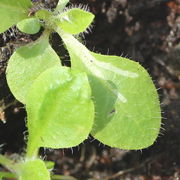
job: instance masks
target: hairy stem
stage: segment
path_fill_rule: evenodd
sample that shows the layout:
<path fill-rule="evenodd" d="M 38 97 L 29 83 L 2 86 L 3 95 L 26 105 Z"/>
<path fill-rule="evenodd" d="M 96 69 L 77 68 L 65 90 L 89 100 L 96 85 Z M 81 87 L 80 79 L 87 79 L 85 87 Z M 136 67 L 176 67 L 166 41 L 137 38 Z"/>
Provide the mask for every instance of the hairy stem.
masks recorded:
<path fill-rule="evenodd" d="M 65 7 L 69 1 L 70 0 L 59 0 L 59 2 L 57 6 L 57 11 L 58 11 L 62 12 Z"/>
<path fill-rule="evenodd" d="M 4 165 L 4 166 L 10 170 L 14 171 L 16 168 L 14 161 L 13 161 L 2 155 L 0 155 L 0 164 Z"/>
<path fill-rule="evenodd" d="M 26 158 L 30 159 L 35 158 L 38 156 L 38 151 L 39 149 L 36 143 L 35 142 L 37 141 L 33 140 L 35 141 L 28 140 L 27 146 L 26 157 Z"/>

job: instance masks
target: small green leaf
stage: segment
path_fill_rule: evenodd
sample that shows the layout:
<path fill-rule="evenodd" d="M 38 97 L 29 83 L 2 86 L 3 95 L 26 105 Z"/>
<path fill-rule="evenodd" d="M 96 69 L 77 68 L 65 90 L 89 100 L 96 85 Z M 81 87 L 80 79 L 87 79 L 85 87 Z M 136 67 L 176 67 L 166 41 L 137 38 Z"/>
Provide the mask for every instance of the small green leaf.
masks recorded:
<path fill-rule="evenodd" d="M 52 14 L 53 13 L 45 9 L 41 9 L 37 11 L 35 15 L 37 18 L 44 20 L 48 19 Z"/>
<path fill-rule="evenodd" d="M 7 75 L 7 81 L 11 91 L 16 98 L 17 99 L 23 103 L 25 103 L 25 98 L 30 87 L 34 80 L 44 71 L 49 68 L 54 66 L 55 65 L 60 65 L 60 61 L 58 56 L 51 47 L 48 40 L 48 37 L 44 35 L 38 40 L 37 41 L 20 48 L 12 55 L 8 63 L 7 70 L 6 69 Z"/>
<path fill-rule="evenodd" d="M 159 133 L 161 118 L 160 106 L 156 89 L 147 71 L 138 63 L 122 57 L 102 55 L 90 52 L 86 47 L 79 42 L 72 36 L 59 31 L 59 33 L 64 41 L 70 54 L 72 68 L 87 72 L 90 84 L 92 89 L 92 93 L 95 105 L 95 109 L 96 115 L 93 129 L 91 133 L 97 139 L 103 143 L 112 147 L 115 147 L 123 149 L 140 149 L 145 148 L 153 144 Z"/>
<path fill-rule="evenodd" d="M 0 17 L 0 23 L 1 21 L 0 28 L 0 33 L 4 32 L 5 31 L 20 21 L 28 17 L 28 10 L 32 5 L 31 1 L 29 0 L 0 0 L 0 10 L 1 8 Z"/>
<path fill-rule="evenodd" d="M 70 70 L 70 68 L 62 67 L 57 66 L 49 69 L 40 75 L 33 84 L 29 92 L 27 99 L 27 105 L 26 105 L 28 117 L 28 123 L 29 135 L 28 148 L 27 152 L 28 156 L 33 156 L 39 147 L 54 148 L 67 148 L 75 146 L 82 142 L 88 135 L 91 130 L 93 123 L 94 114 L 94 110 L 93 103 L 91 99 L 91 92 L 88 80 L 86 74 L 75 71 Z"/>
<path fill-rule="evenodd" d="M 25 19 L 21 21 L 17 24 L 18 29 L 23 32 L 29 34 L 35 34 L 39 32 L 41 26 L 39 20 L 40 19 L 34 18 L 27 18 L 29 19 Z"/>
<path fill-rule="evenodd" d="M 89 26 L 92 22 L 94 18 L 94 15 L 92 13 L 82 10 L 78 8 L 74 8 L 66 12 L 60 14 L 59 16 L 55 17 L 55 22 L 62 30 L 71 34 L 78 34 L 85 31 Z"/>
<path fill-rule="evenodd" d="M 46 167 L 45 163 L 41 160 L 40 159 L 36 159 L 34 160 L 27 160 L 24 162 L 19 163 L 19 171 L 16 173 L 19 175 L 19 179 L 22 180 L 50 180 L 50 174 Z"/>

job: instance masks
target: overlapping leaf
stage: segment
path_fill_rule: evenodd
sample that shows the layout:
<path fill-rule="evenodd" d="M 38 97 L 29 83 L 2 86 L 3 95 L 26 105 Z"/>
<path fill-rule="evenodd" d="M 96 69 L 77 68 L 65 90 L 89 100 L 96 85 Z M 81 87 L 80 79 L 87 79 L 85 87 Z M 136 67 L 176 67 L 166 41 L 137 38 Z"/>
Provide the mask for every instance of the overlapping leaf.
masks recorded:
<path fill-rule="evenodd" d="M 88 73 L 89 81 L 91 85 L 95 107 L 96 114 L 94 126 L 92 132 L 93 136 L 105 144 L 114 147 L 125 149 L 141 149 L 150 146 L 155 140 L 159 132 L 161 116 L 159 102 L 157 92 L 149 75 L 144 68 L 137 63 L 125 58 L 114 56 L 108 56 L 92 53 L 83 45 L 70 35 L 63 33 L 59 30 L 60 33 L 66 45 L 71 57 L 72 68 L 79 69 Z"/>
<path fill-rule="evenodd" d="M 60 65 L 60 61 L 58 56 L 51 47 L 49 43 L 49 39 L 48 37 L 44 35 L 38 40 L 30 45 L 30 44 L 27 45 L 16 50 L 14 54 L 11 57 L 8 64 L 7 71 L 7 81 L 11 91 L 16 98 L 17 99 L 23 103 L 25 103 L 25 98 L 30 87 L 33 82 L 42 72 L 51 67 L 56 65 Z"/>
<path fill-rule="evenodd" d="M 39 20 L 40 19 L 34 18 L 27 18 L 29 19 L 25 19 L 21 21 L 17 24 L 18 29 L 23 32 L 29 34 L 34 34 L 39 32 L 41 26 Z"/>
<path fill-rule="evenodd" d="M 20 21 L 28 17 L 28 10 L 32 5 L 30 0 L 0 0 L 0 10 L 1 8 L 0 17 L 0 33 L 4 32 L 5 31 Z"/>
<path fill-rule="evenodd" d="M 27 153 L 31 155 L 35 152 L 38 147 L 56 148 L 66 148 L 75 146 L 82 142 L 85 138 L 86 139 L 92 128 L 94 116 L 94 108 L 93 103 L 91 99 L 91 92 L 88 80 L 86 74 L 73 71 L 68 68 L 58 66 L 51 68 L 40 75 L 34 83 L 31 88 L 28 95 L 27 100 L 27 105 L 26 105 L 28 116 L 28 128 L 29 132 L 28 151 Z"/>

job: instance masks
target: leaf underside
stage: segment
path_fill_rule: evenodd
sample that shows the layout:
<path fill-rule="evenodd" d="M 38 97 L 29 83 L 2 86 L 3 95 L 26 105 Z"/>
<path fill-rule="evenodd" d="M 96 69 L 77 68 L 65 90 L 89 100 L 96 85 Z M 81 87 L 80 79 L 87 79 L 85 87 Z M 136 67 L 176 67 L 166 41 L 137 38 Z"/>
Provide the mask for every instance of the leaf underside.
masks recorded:
<path fill-rule="evenodd" d="M 87 72 L 92 91 L 95 107 L 96 114 L 93 129 L 91 133 L 94 137 L 103 143 L 112 147 L 115 147 L 123 149 L 140 149 L 145 148 L 153 144 L 159 133 L 161 117 L 160 106 L 156 89 L 147 71 L 138 63 L 122 57 L 102 55 L 90 52 L 85 46 L 81 44 L 71 36 L 66 34 L 63 39 L 70 54 L 71 60 L 72 68 Z"/>
<path fill-rule="evenodd" d="M 37 148 L 36 146 L 40 147 L 55 148 L 66 148 L 75 146 L 81 143 L 85 139 L 87 138 L 92 128 L 94 116 L 94 108 L 93 103 L 91 99 L 91 92 L 87 77 L 85 73 L 81 73 L 73 71 L 68 68 L 62 67 L 54 67 L 41 74 L 31 87 L 29 94 L 27 98 L 27 105 L 26 105 L 28 117 L 29 141 L 29 150 Z"/>
<path fill-rule="evenodd" d="M 47 69 L 56 65 L 60 65 L 60 61 L 58 56 L 51 47 L 49 43 L 49 40 L 47 36 L 42 36 L 40 39 L 30 45 L 29 44 L 16 50 L 9 60 L 6 72 L 7 72 L 7 81 L 11 91 L 16 98 L 17 99 L 21 102 L 25 104 L 25 99 L 28 91 L 30 87 L 33 82 L 41 73 Z"/>
<path fill-rule="evenodd" d="M 5 0 L 0 0 L 0 7 L 1 11 L 0 16 L 0 33 L 4 32 L 5 31 L 20 21 L 28 17 L 28 10 L 32 5 L 31 1 L 29 0 L 9 0 L 11 1 Z"/>

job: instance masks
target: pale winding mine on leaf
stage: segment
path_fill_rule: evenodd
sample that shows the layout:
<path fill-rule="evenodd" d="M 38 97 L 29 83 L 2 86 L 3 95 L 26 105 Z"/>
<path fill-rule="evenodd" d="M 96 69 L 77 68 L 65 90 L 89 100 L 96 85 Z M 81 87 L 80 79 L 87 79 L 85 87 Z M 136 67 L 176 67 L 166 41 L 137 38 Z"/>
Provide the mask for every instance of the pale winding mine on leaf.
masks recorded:
<path fill-rule="evenodd" d="M 71 36 L 67 35 L 65 35 L 64 41 L 73 49 L 73 47 L 78 47 L 76 51 L 76 55 L 77 53 L 81 59 L 84 66 L 93 74 L 99 78 L 103 79 L 104 80 L 112 80 L 106 76 L 106 70 L 120 75 L 123 76 L 131 78 L 137 78 L 139 74 L 125 70 L 123 70 L 109 63 L 97 61 L 97 60 L 84 45 Z M 127 99 L 121 93 L 116 90 L 112 89 L 107 82 L 107 86 L 116 96 L 117 94 L 117 98 L 124 103 L 128 102 L 127 101 Z M 103 70 L 103 71 L 101 70 L 102 68 Z M 75 61 L 74 64 L 76 63 Z"/>
<path fill-rule="evenodd" d="M 21 180 L 48 180 L 52 179 L 50 177 L 50 173 L 47 169 L 43 160 L 39 159 L 29 160 L 29 159 L 26 161 L 22 162 L 18 164 L 19 168 L 17 173 L 19 177 L 18 179 Z"/>

